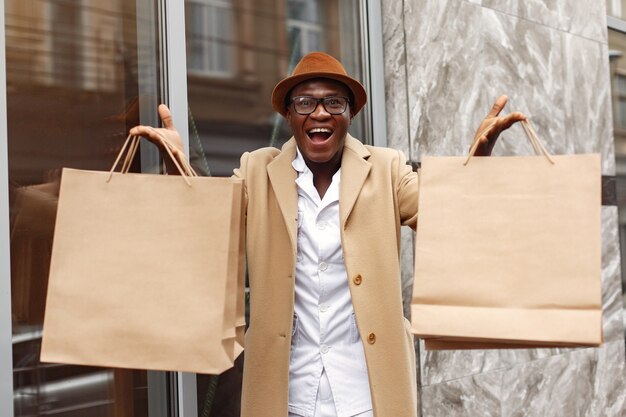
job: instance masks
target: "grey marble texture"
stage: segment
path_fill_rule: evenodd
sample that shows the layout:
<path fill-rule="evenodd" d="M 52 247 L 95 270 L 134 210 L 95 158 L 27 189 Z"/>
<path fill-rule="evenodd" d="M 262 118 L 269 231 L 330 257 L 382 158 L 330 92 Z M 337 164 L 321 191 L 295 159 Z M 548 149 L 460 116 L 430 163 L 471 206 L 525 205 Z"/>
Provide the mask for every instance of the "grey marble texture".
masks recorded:
<path fill-rule="evenodd" d="M 582 349 L 525 363 L 508 369 L 487 372 L 423 387 L 421 391 L 421 416 L 426 417 L 487 416 L 504 417 L 622 417 L 626 409 L 626 374 L 624 366 L 624 340 L 605 344 L 601 349 Z"/>
<path fill-rule="evenodd" d="M 459 417 L 464 416 L 501 417 L 502 379 L 503 375 L 499 372 L 490 372 L 459 379 L 422 388 L 421 403 L 421 417 Z"/>
<path fill-rule="evenodd" d="M 385 81 L 387 126 L 387 146 L 403 151 L 408 161 L 412 159 L 409 135 L 408 105 L 406 71 L 406 57 L 404 47 L 404 27 L 402 2 L 394 1 L 385 1 L 381 3 L 383 26 L 383 38 Z M 410 318 L 410 303 L 412 295 L 413 269 L 413 232 L 405 226 L 402 230 L 401 242 L 402 246 L 401 260 L 402 264 L 402 292 L 405 317 Z"/>
<path fill-rule="evenodd" d="M 412 298 L 414 266 L 414 237 L 415 233 L 408 227 L 403 227 L 401 231 L 401 264 L 402 268 L 401 272 L 403 304 L 404 316 L 410 319 L 410 306 Z"/>
<path fill-rule="evenodd" d="M 389 145 L 402 150 L 415 161 L 426 155 L 465 155 L 480 121 L 500 94 L 509 94 L 509 104 L 504 111 L 520 110 L 528 115 L 547 148 L 554 154 L 601 153 L 603 175 L 615 175 L 612 129 L 605 2 L 594 0 L 569 1 L 561 0 L 402 0 L 382 0 Z M 604 344 L 601 348 L 462 351 L 425 352 L 421 343 L 418 364 L 422 416 L 626 416 L 624 327 L 616 207 L 604 207 L 602 211 L 602 279 Z M 515 127 L 504 133 L 494 155 L 531 154 L 532 149 L 520 128 Z M 412 249 L 408 233 L 403 232 L 403 297 L 406 303 L 411 285 Z"/>
<path fill-rule="evenodd" d="M 623 318 L 623 314 L 624 308 L 622 300 L 621 266 L 620 261 L 620 245 L 618 233 L 618 224 L 617 207 L 603 207 L 602 212 L 602 285 L 603 307 L 603 327 L 605 342 L 608 343 L 619 341 L 624 341 L 625 335 L 625 330 Z"/>
<path fill-rule="evenodd" d="M 552 417 L 562 416 L 575 417 L 616 417 L 623 416 L 626 410 L 626 395 L 624 359 L 624 340 L 605 344 L 601 349 L 584 349 L 520 365 L 504 372 L 502 383 L 501 416 L 512 417 L 527 417 L 531 416 Z"/>
<path fill-rule="evenodd" d="M 608 82 L 608 54 L 606 44 L 561 31 L 485 7 L 479 7 L 471 2 L 412 0 L 405 2 L 405 22 L 413 22 L 405 26 L 406 38 L 409 98 L 410 134 L 414 155 L 461 155 L 466 153 L 478 125 L 498 96 L 504 93 L 511 97 L 507 110 L 520 110 L 528 115 L 551 153 L 601 152 L 603 156 L 603 172 L 610 174 L 614 172 L 610 116 L 610 90 Z M 530 154 L 531 149 L 521 129 L 513 127 L 494 151 L 495 155 Z"/>
<path fill-rule="evenodd" d="M 470 2 L 508 14 L 561 31 L 567 32 L 605 43 L 607 39 L 606 26 L 606 17 L 605 2 L 596 0 L 578 0 L 574 3 L 570 0 L 469 0 Z"/>
<path fill-rule="evenodd" d="M 412 159 L 409 137 L 408 101 L 407 92 L 406 65 L 406 57 L 404 45 L 403 1 L 382 1 L 383 49 L 384 59 L 386 105 L 387 127 L 387 145 L 404 152 L 408 160 Z"/>

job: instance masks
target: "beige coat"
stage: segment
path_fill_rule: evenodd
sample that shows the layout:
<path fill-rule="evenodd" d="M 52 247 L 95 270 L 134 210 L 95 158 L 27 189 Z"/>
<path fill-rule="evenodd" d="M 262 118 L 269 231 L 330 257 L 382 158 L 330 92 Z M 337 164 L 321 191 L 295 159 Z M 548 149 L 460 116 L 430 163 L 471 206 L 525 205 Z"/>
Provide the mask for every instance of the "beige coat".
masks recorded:
<path fill-rule="evenodd" d="M 406 164 L 403 154 L 395 150 L 366 146 L 348 135 L 342 156 L 340 192 L 340 219 L 343 252 L 358 329 L 363 340 L 375 417 L 416 417 L 416 384 L 414 346 L 409 324 L 403 317 L 400 277 L 400 224 L 416 227 L 418 190 L 417 177 Z M 240 168 L 234 174 L 244 179 L 247 199 L 247 256 L 250 285 L 250 326 L 246 334 L 242 407 L 242 417 L 287 417 L 287 409 L 291 334 L 294 305 L 294 286 L 297 222 L 297 172 L 291 167 L 297 150 L 293 137 L 280 151 L 274 148 L 266 148 L 242 155 Z"/>

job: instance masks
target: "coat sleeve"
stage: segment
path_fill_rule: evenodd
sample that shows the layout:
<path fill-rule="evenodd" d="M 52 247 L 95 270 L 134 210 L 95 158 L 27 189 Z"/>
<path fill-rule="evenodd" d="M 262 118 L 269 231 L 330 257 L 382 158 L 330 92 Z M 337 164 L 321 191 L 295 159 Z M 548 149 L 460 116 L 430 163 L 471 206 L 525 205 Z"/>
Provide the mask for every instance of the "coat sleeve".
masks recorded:
<path fill-rule="evenodd" d="M 240 164 L 239 168 L 234 168 L 232 178 L 243 179 L 244 196 L 243 206 L 244 204 L 244 210 L 247 210 L 248 200 L 248 194 L 246 176 L 247 172 L 247 168 L 250 152 L 246 152 L 242 154 L 240 160 Z"/>
<path fill-rule="evenodd" d="M 398 155 L 396 191 L 401 224 L 410 227 L 415 230 L 417 226 L 418 204 L 418 198 L 419 190 L 417 173 L 413 171 L 411 166 L 406 164 L 406 158 L 402 152 L 398 150 Z"/>

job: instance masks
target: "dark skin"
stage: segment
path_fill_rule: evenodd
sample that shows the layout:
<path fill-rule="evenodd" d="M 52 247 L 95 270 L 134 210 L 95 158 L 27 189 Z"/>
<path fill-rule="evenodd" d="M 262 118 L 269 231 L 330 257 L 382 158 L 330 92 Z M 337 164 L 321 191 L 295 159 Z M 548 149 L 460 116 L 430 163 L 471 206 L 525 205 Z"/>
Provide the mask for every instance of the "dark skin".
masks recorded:
<path fill-rule="evenodd" d="M 350 106 L 342 115 L 331 115 L 319 104 L 311 115 L 299 115 L 289 105 L 286 117 L 295 139 L 307 165 L 313 174 L 315 187 L 322 199 L 332 181 L 332 177 L 340 167 L 343 147 L 353 115 Z M 474 139 L 480 141 L 475 156 L 490 156 L 500 134 L 518 121 L 526 120 L 526 116 L 519 112 L 513 112 L 503 116 L 499 116 L 508 101 L 508 96 L 502 95 L 496 101 L 477 129 Z M 148 126 L 135 126 L 130 130 L 129 134 L 145 137 L 162 148 L 161 139 L 164 138 L 173 145 L 172 153 L 178 158 L 184 158 L 184 150 L 180 136 L 173 124 L 171 113 L 165 105 L 161 104 L 158 109 L 159 115 L 163 123 L 163 128 L 155 128 Z M 304 95 L 320 98 L 334 95 L 348 96 L 348 87 L 338 81 L 318 78 L 302 82 L 292 89 L 290 97 Z M 179 172 L 171 162 L 166 161 L 167 173 Z M 325 130 L 325 132 L 310 132 L 316 128 Z"/>
<path fill-rule="evenodd" d="M 322 104 L 318 104 L 314 112 L 308 115 L 302 115 L 297 113 L 292 105 L 288 106 L 286 118 L 302 155 L 308 167 L 313 174 L 313 181 L 320 197 L 323 198 L 332 181 L 333 176 L 341 166 L 342 153 L 348 129 L 352 119 L 350 106 L 341 114 L 336 115 L 328 113 Z M 338 81 L 327 79 L 313 79 L 297 85 L 290 91 L 290 98 L 301 96 L 307 96 L 318 98 L 337 96 L 349 97 L 349 90 L 344 84 Z"/>
<path fill-rule="evenodd" d="M 509 128 L 515 123 L 521 121 L 528 119 L 522 112 L 513 112 L 503 116 L 499 116 L 506 105 L 508 98 L 506 95 L 501 95 L 496 101 L 488 114 L 479 126 L 474 137 L 474 141 L 479 140 L 480 143 L 474 156 L 490 156 L 500 134 Z"/>

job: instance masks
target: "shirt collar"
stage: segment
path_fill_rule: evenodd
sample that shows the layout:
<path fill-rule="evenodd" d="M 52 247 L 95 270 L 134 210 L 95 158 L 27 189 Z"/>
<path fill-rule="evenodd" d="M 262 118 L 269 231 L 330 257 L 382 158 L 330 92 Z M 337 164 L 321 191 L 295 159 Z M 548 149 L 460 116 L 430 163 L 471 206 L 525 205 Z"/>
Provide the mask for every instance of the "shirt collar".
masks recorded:
<path fill-rule="evenodd" d="M 296 147 L 296 155 L 292 163 L 293 168 L 299 173 L 303 173 L 308 170 L 308 168 L 300 151 L 298 147 Z"/>
<path fill-rule="evenodd" d="M 318 204 L 322 204 L 322 208 L 339 199 L 339 186 L 341 175 L 341 168 L 333 175 L 331 184 L 325 195 L 323 200 L 319 198 L 319 195 L 313 184 L 313 175 L 306 163 L 299 149 L 296 147 L 296 156 L 292 162 L 292 167 L 299 173 L 296 182 L 299 189 L 305 193 Z"/>

